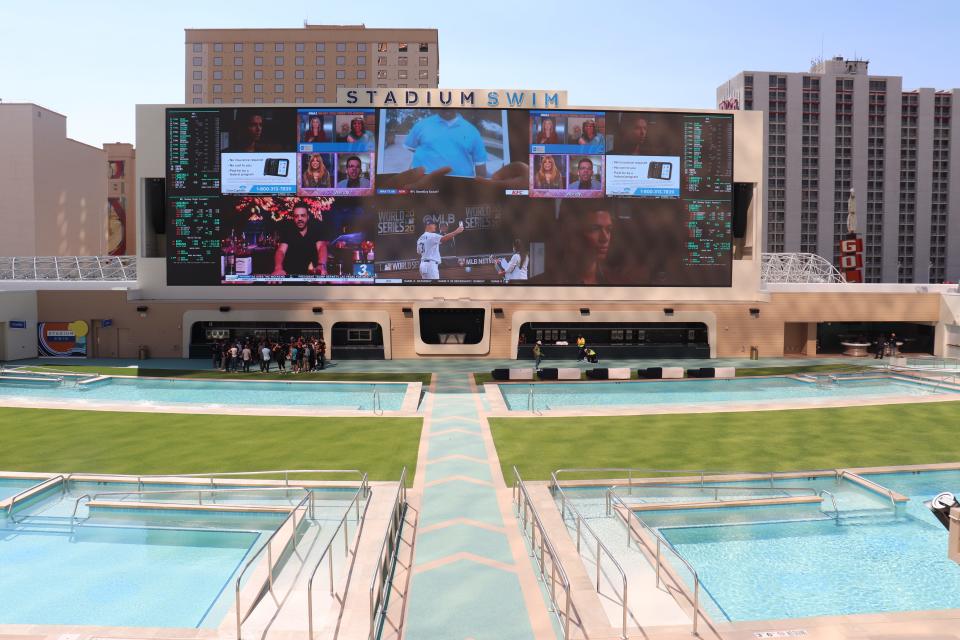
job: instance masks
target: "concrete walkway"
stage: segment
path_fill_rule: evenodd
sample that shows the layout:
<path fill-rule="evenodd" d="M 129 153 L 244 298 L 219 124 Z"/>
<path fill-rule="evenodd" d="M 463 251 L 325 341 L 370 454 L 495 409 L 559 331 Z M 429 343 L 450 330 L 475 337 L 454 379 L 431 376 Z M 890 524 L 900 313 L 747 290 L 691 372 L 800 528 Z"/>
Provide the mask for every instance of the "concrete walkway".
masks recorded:
<path fill-rule="evenodd" d="M 512 511 L 510 492 L 501 475 L 491 435 L 470 378 L 462 374 L 436 374 L 427 398 L 415 486 L 410 496 L 420 515 L 404 637 L 417 640 L 514 640 L 556 637 Z"/>

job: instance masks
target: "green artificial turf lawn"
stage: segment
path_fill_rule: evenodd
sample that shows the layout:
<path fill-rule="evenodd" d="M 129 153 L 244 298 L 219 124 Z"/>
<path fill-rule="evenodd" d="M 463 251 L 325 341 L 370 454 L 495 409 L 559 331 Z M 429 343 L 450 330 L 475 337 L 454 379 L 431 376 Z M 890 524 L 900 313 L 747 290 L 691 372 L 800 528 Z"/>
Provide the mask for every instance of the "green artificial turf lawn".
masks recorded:
<path fill-rule="evenodd" d="M 515 464 L 525 480 L 546 480 L 556 468 L 614 467 L 754 471 L 810 470 L 868 466 L 918 464 L 960 461 L 960 442 L 955 429 L 960 419 L 960 401 L 916 404 L 753 412 L 608 417 L 544 418 L 494 418 L 489 420 L 504 475 L 510 479 Z"/>
<path fill-rule="evenodd" d="M 371 480 L 397 480 L 404 465 L 413 481 L 422 422 L 421 418 L 360 418 L 233 416 L 0 408 L 0 470 L 13 471 L 113 473 L 118 474 L 169 474 L 292 469 L 357 469 L 367 472 Z M 329 477 L 300 477 L 304 479 L 336 479 Z"/>
<path fill-rule="evenodd" d="M 430 385 L 431 373 L 369 372 L 339 372 L 328 370 L 295 374 L 289 373 L 281 374 L 274 368 L 268 373 L 260 373 L 258 366 L 252 365 L 250 373 L 236 372 L 227 373 L 217 369 L 198 370 L 164 369 L 113 367 L 103 367 L 80 365 L 60 365 L 53 367 L 46 367 L 42 365 L 24 367 L 37 372 L 97 373 L 103 375 L 151 377 L 201 379 L 274 380 L 309 381 L 372 382 L 421 382 L 425 385 Z"/>

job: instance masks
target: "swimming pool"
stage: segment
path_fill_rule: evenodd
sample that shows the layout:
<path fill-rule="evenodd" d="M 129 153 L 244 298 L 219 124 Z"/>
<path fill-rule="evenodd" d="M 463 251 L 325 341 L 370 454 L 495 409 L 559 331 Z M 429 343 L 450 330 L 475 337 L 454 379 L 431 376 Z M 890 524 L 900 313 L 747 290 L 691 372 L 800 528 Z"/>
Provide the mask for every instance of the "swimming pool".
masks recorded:
<path fill-rule="evenodd" d="M 15 495 L 22 491 L 38 484 L 43 481 L 39 479 L 0 478 L 0 502 Z"/>
<path fill-rule="evenodd" d="M 355 383 L 220 381 L 110 377 L 87 384 L 77 384 L 72 380 L 59 384 L 47 382 L 0 380 L 0 398 L 54 400 L 75 403 L 116 403 L 151 406 L 162 405 L 200 405 L 213 408 L 239 406 L 290 408 L 305 408 L 318 407 L 329 410 L 372 410 L 374 406 L 374 390 L 378 394 L 377 408 L 389 411 L 400 410 L 407 390 L 407 383 Z"/>
<path fill-rule="evenodd" d="M 205 507 L 214 502 L 234 507 L 235 511 L 190 511 L 185 509 L 87 508 L 84 500 L 77 509 L 78 498 L 100 492 L 102 500 L 123 501 L 197 503 L 196 492 L 210 489 L 209 485 L 146 484 L 139 488 L 148 493 L 136 493 L 139 484 L 83 480 L 52 488 L 15 507 L 13 518 L 0 518 L 0 624 L 52 624 L 151 627 L 217 628 L 234 604 L 234 584 L 245 564 L 254 557 L 289 513 L 256 511 L 257 507 L 295 506 L 311 490 L 317 506 L 298 528 L 298 539 L 318 550 L 328 542 L 357 489 L 352 487 L 282 488 L 278 490 L 252 487 L 202 497 Z M 248 570 L 243 576 L 244 583 L 256 573 Z M 251 505 L 251 509 L 236 509 L 241 505 Z"/>
<path fill-rule="evenodd" d="M 897 396 L 924 397 L 956 393 L 951 389 L 893 377 L 877 376 L 876 377 L 836 378 L 835 382 L 821 385 L 791 377 L 747 378 L 707 380 L 578 383 L 556 383 L 532 385 L 518 384 L 498 384 L 508 410 L 529 410 L 530 391 L 533 387 L 533 401 L 537 410 L 638 405 L 661 406 L 690 406 L 731 403 L 755 403 L 777 401 L 805 401 L 815 404 L 820 401 L 846 398 L 857 399 Z"/>
<path fill-rule="evenodd" d="M 795 509 L 782 515 L 770 508 L 751 518 L 749 507 L 635 513 L 655 529 L 696 569 L 706 594 L 707 610 L 723 619 L 735 621 L 960 608 L 960 567 L 946 557 L 946 531 L 921 502 L 944 490 L 960 491 L 960 471 L 877 473 L 864 477 L 911 498 L 896 515 L 887 499 L 852 482 L 831 478 L 819 480 L 815 484 L 836 482 L 838 494 L 843 494 L 837 519 L 822 505 L 816 510 Z M 680 575 L 687 573 L 673 561 Z"/>

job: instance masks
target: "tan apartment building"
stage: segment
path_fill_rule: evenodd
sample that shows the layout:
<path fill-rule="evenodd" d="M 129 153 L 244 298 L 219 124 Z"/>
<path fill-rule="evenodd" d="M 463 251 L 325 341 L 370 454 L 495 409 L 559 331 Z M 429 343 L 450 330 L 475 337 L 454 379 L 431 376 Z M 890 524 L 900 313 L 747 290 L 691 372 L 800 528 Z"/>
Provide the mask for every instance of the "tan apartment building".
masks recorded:
<path fill-rule="evenodd" d="M 0 216 L 3 231 L 0 235 L 0 256 L 29 256 L 104 255 L 107 251 L 107 152 L 67 137 L 66 116 L 31 103 L 0 103 L 0 167 L 0 191 L 3 195 Z"/>
<path fill-rule="evenodd" d="M 362 25 L 306 25 L 300 28 L 256 29 L 185 29 L 185 104 L 267 103 L 314 103 L 335 102 L 338 88 L 391 87 L 438 88 L 438 31 L 434 29 L 416 29 L 368 28 Z"/>

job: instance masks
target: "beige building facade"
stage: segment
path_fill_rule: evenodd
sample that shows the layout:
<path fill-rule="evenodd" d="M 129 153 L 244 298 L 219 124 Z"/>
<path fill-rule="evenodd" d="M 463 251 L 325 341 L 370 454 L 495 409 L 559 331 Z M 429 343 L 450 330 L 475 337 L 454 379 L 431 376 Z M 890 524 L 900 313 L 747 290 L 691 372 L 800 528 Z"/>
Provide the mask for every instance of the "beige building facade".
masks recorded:
<path fill-rule="evenodd" d="M 306 25 L 301 28 L 273 29 L 185 29 L 185 104 L 275 103 L 316 104 L 335 101 L 338 88 L 391 87 L 436 88 L 439 82 L 438 30 L 434 29 L 380 29 L 357 25 Z"/>
<path fill-rule="evenodd" d="M 0 208 L 0 220 L 4 230 L 0 237 L 0 256 L 104 255 L 107 247 L 107 152 L 66 137 L 66 116 L 34 104 L 5 104 L 0 104 L 0 137 L 4 142 L 0 147 L 0 193 L 4 194 Z"/>

